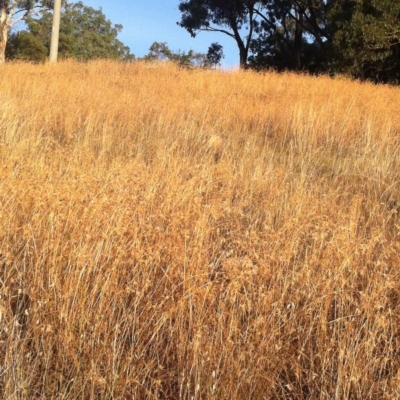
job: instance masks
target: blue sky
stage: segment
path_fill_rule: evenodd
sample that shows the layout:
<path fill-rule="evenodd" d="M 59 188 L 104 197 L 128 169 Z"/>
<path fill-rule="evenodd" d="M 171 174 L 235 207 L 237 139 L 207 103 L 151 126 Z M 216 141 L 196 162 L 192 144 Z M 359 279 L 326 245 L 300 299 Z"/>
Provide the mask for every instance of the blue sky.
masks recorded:
<path fill-rule="evenodd" d="M 124 44 L 130 47 L 132 53 L 139 57 L 143 56 L 148 53 L 149 48 L 154 41 L 166 42 L 171 50 L 176 51 L 180 50 L 185 51 L 192 49 L 197 52 L 206 53 L 211 42 L 217 42 L 223 45 L 225 57 L 222 61 L 222 66 L 226 68 L 236 67 L 239 63 L 238 51 L 235 40 L 221 33 L 203 32 L 199 33 L 196 38 L 192 38 L 186 30 L 175 24 L 180 20 L 181 15 L 178 9 L 179 0 L 82 0 L 84 4 L 97 9 L 101 7 L 107 18 L 111 20 L 114 24 L 119 23 L 123 25 L 123 30 L 118 37 Z"/>

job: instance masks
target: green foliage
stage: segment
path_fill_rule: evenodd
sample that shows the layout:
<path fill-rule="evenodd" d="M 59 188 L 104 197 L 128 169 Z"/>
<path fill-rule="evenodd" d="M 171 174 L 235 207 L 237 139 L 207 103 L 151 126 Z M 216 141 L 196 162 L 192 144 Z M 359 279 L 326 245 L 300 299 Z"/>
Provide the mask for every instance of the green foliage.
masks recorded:
<path fill-rule="evenodd" d="M 160 60 L 170 60 L 173 58 L 173 54 L 171 50 L 169 48 L 166 42 L 155 42 L 150 46 L 148 55 L 147 55 L 143 58 L 148 61 Z"/>
<path fill-rule="evenodd" d="M 260 69 L 272 67 L 278 70 L 303 70 L 313 73 L 325 72 L 329 70 L 330 60 L 329 54 L 331 45 L 329 27 L 325 17 L 329 4 L 324 0 L 264 0 L 257 11 L 258 19 L 255 30 L 258 35 L 251 41 L 251 49 L 250 64 L 253 68 Z"/>
<path fill-rule="evenodd" d="M 377 82 L 400 83 L 400 2 L 390 0 L 236 0 L 185 0 L 180 2 L 179 9 L 183 15 L 178 25 L 184 28 L 194 37 L 199 31 L 211 31 L 224 33 L 236 40 L 240 54 L 240 65 L 257 69 L 272 68 L 279 70 L 301 70 L 313 73 L 345 73 L 357 78 Z M 244 28 L 247 28 L 247 36 L 243 35 Z"/>
<path fill-rule="evenodd" d="M 38 62 L 45 62 L 47 55 L 48 50 L 39 39 L 30 33 L 25 31 L 22 31 L 15 34 L 11 35 L 8 41 L 6 49 L 6 57 L 9 59 L 17 59 L 25 61 Z"/>
<path fill-rule="evenodd" d="M 185 0 L 180 2 L 179 9 L 183 15 L 178 25 L 185 28 L 194 38 L 199 31 L 204 31 L 221 32 L 231 37 L 236 41 L 239 51 L 241 67 L 246 67 L 249 50 L 255 23 L 255 5 L 261 2 L 253 0 Z M 244 36 L 241 32 L 242 28 L 247 28 L 248 32 Z"/>
<path fill-rule="evenodd" d="M 376 82 L 400 83 L 400 3 L 389 0 L 265 0 L 260 17 L 260 23 L 256 30 L 259 36 L 252 41 L 251 50 L 250 65 L 255 68 L 275 67 L 279 70 L 288 69 L 300 69 L 315 73 L 323 72 L 348 74 L 355 78 L 366 79 Z"/>
<path fill-rule="evenodd" d="M 72 3 L 65 2 L 62 7 L 61 16 L 59 46 L 59 58 L 71 58 L 83 61 L 100 58 L 130 60 L 134 59 L 134 55 L 130 54 L 130 49 L 117 39 L 118 34 L 122 29 L 122 25 L 114 25 L 106 17 L 102 11 L 85 6 L 82 2 Z M 49 10 L 41 10 L 39 18 L 27 18 L 27 25 L 29 34 L 46 49 L 48 55 L 50 46 L 53 16 Z M 27 42 L 18 42 L 18 46 L 13 53 L 15 58 L 21 58 L 19 54 L 29 54 L 26 48 Z"/>
<path fill-rule="evenodd" d="M 147 55 L 143 59 L 146 61 L 156 61 L 154 60 L 163 61 L 172 61 L 185 66 L 195 66 L 202 67 L 206 65 L 206 55 L 201 53 L 197 53 L 192 50 L 185 52 L 180 51 L 176 52 L 171 51 L 168 46 L 166 42 L 154 42 L 151 46 Z"/>
<path fill-rule="evenodd" d="M 9 9 L 14 8 L 17 12 L 20 11 L 28 12 L 32 10 L 35 6 L 48 7 L 53 7 L 54 3 L 54 0 L 3 0 L 1 1 L 0 2 L 0 6 L 4 6 Z"/>
<path fill-rule="evenodd" d="M 190 32 L 192 36 L 195 36 L 197 31 L 202 30 L 212 30 L 212 24 L 234 29 L 237 28 L 239 29 L 248 22 L 249 2 L 251 8 L 256 1 L 230 0 L 187 0 L 180 2 L 179 9 L 182 13 L 182 21 L 178 24 Z"/>
<path fill-rule="evenodd" d="M 223 47 L 223 46 L 218 43 L 212 43 L 209 48 L 206 56 L 209 63 L 215 67 L 220 64 L 222 58 L 224 58 Z"/>
<path fill-rule="evenodd" d="M 18 21 L 27 19 L 32 11 L 37 7 L 47 7 L 51 5 L 53 0 L 0 0 L 0 64 L 5 62 L 6 49 L 9 36 L 9 32 L 13 25 Z"/>
<path fill-rule="evenodd" d="M 337 30 L 333 41 L 337 64 L 340 71 L 344 71 L 358 78 L 371 80 L 377 82 L 400 83 L 400 3 L 392 0 L 341 0 L 333 9 L 330 16 L 334 22 Z"/>

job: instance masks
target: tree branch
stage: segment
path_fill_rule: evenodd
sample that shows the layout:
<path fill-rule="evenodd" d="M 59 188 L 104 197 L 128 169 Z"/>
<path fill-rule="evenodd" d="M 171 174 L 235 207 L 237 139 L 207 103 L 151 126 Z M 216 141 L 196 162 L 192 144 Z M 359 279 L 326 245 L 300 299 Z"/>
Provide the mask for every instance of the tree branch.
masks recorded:
<path fill-rule="evenodd" d="M 270 21 L 267 17 L 258 10 L 254 9 L 255 13 L 263 19 L 270 27 L 274 29 L 275 33 L 281 37 L 290 48 L 291 46 L 290 40 L 285 36 L 285 35 L 278 31 L 276 25 Z M 283 23 L 282 26 L 285 30 L 287 30 Z"/>
<path fill-rule="evenodd" d="M 221 29 L 219 29 L 211 27 L 206 27 L 208 28 L 201 28 L 198 30 L 203 31 L 220 32 L 225 34 L 231 37 L 232 38 L 236 39 L 234 34 L 231 33 L 225 30 Z"/>

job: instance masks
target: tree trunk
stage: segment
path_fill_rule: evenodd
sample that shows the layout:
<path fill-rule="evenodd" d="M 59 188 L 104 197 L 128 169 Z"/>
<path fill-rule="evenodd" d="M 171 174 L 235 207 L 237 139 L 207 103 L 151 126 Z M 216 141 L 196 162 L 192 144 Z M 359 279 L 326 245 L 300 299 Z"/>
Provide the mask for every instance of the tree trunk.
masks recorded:
<path fill-rule="evenodd" d="M 247 67 L 247 59 L 248 53 L 244 47 L 239 46 L 240 54 L 240 68 L 242 69 L 246 69 Z"/>
<path fill-rule="evenodd" d="M 235 32 L 235 38 L 239 49 L 240 65 L 240 69 L 245 69 L 247 68 L 248 48 L 247 49 L 237 30 Z"/>
<path fill-rule="evenodd" d="M 53 15 L 52 35 L 51 37 L 50 60 L 50 62 L 56 62 L 58 57 L 59 35 L 60 28 L 61 6 L 61 0 L 55 0 L 54 4 Z"/>
<path fill-rule="evenodd" d="M 0 0 L 0 64 L 5 63 L 5 54 L 8 37 L 9 32 L 12 22 L 12 18 L 13 18 L 16 5 L 16 0 Z"/>
<path fill-rule="evenodd" d="M 5 62 L 5 54 L 6 46 L 8 38 L 9 24 L 9 19 L 7 13 L 7 9 L 6 4 L 2 3 L 0 10 L 0 64 L 6 63 Z"/>
<path fill-rule="evenodd" d="M 296 10 L 296 23 L 295 28 L 294 49 L 294 55 L 295 61 L 294 59 L 295 69 L 297 70 L 301 70 L 302 66 L 301 57 L 302 43 L 303 35 L 303 15 L 301 11 L 300 10 Z"/>
<path fill-rule="evenodd" d="M 240 69 L 244 69 L 247 68 L 248 49 L 245 45 L 241 37 L 236 24 L 236 21 L 232 21 L 230 25 L 234 33 L 234 38 L 236 41 L 238 46 L 240 59 Z"/>

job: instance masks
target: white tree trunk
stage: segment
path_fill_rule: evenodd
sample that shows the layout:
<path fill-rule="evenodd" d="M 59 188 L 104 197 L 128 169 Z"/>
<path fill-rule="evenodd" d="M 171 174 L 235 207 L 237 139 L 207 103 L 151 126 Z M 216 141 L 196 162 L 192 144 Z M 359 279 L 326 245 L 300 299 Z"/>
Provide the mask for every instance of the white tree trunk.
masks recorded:
<path fill-rule="evenodd" d="M 5 61 L 5 50 L 7 42 L 8 36 L 8 29 L 6 21 L 7 21 L 6 6 L 4 5 L 3 4 L 0 10 L 0 64 L 3 64 Z"/>
<path fill-rule="evenodd" d="M 9 30 L 12 24 L 12 17 L 13 19 L 16 4 L 16 0 L 5 0 L 1 2 L 0 15 L 0 64 L 5 63 L 5 53 L 8 37 Z"/>
<path fill-rule="evenodd" d="M 53 18 L 52 35 L 51 39 L 50 58 L 50 62 L 56 62 L 57 60 L 58 54 L 59 36 L 60 24 L 61 4 L 61 0 L 55 0 L 53 12 Z"/>

